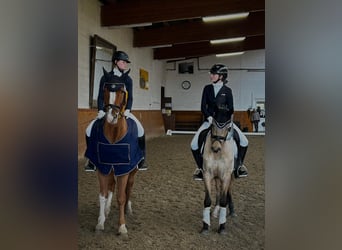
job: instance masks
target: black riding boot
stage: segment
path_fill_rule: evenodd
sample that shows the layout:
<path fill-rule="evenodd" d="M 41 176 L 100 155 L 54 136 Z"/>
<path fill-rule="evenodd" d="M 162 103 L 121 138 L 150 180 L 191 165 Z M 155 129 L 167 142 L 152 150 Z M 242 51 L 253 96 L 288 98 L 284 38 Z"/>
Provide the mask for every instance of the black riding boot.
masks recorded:
<path fill-rule="evenodd" d="M 148 167 L 146 163 L 146 148 L 145 137 L 145 133 L 143 136 L 139 137 L 138 138 L 138 144 L 143 153 L 143 157 L 142 161 L 138 164 L 138 169 L 142 171 L 143 170 L 147 170 Z"/>
<path fill-rule="evenodd" d="M 88 159 L 84 167 L 85 171 L 88 172 L 92 172 L 96 170 L 96 166 L 92 163 L 88 160 L 90 159 Z M 88 149 L 89 143 L 90 138 L 87 135 L 85 136 L 86 140 L 86 146 Z"/>
<path fill-rule="evenodd" d="M 191 150 L 194 158 L 197 165 L 197 168 L 194 173 L 193 178 L 195 180 L 203 180 L 203 175 L 202 171 L 203 169 L 203 159 L 200 153 L 200 149 L 196 149 L 198 150 Z"/>
<path fill-rule="evenodd" d="M 238 146 L 238 155 L 234 165 L 234 172 L 235 178 L 243 177 L 247 177 L 248 175 L 246 167 L 243 167 L 243 164 L 244 160 L 247 150 L 248 146 L 244 147 L 240 146 Z"/>

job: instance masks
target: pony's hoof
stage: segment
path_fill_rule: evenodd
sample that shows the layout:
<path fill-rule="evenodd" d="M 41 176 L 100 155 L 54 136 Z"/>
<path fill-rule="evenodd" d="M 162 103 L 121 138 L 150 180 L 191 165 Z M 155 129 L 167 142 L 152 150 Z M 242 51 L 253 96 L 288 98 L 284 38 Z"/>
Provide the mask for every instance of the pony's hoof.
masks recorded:
<path fill-rule="evenodd" d="M 116 234 L 120 235 L 124 235 L 123 236 L 128 234 L 127 228 L 126 228 L 125 224 L 124 224 L 120 225 L 120 226 L 118 230 L 118 233 Z"/>
<path fill-rule="evenodd" d="M 202 228 L 202 231 L 201 229 L 200 234 L 205 235 L 209 235 L 209 230 L 207 229 Z"/>
<path fill-rule="evenodd" d="M 98 231 L 104 231 L 104 225 L 100 224 L 99 224 L 97 225 L 96 225 L 95 229 L 96 233 Z"/>
<path fill-rule="evenodd" d="M 221 235 L 226 235 L 227 233 L 225 226 L 225 223 L 221 224 L 220 224 L 218 229 L 218 233 Z"/>
<path fill-rule="evenodd" d="M 124 234 L 125 233 L 119 233 L 118 231 L 117 235 L 120 239 L 124 241 L 128 241 L 129 239 L 128 233 Z"/>
<path fill-rule="evenodd" d="M 230 213 L 229 212 L 229 216 L 235 218 L 233 217 L 237 217 L 237 214 L 234 212 Z"/>

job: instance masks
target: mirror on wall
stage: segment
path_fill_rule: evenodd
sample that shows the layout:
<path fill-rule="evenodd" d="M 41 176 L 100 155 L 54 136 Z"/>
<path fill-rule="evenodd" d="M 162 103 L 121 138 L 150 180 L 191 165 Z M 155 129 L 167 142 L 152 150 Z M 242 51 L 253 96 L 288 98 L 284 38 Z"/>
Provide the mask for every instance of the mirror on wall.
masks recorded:
<path fill-rule="evenodd" d="M 97 35 L 95 35 L 90 37 L 90 75 L 89 104 L 90 108 L 97 109 L 97 99 L 99 87 L 100 80 L 103 74 L 103 68 L 108 72 L 112 70 L 112 55 L 117 50 L 116 46 Z"/>

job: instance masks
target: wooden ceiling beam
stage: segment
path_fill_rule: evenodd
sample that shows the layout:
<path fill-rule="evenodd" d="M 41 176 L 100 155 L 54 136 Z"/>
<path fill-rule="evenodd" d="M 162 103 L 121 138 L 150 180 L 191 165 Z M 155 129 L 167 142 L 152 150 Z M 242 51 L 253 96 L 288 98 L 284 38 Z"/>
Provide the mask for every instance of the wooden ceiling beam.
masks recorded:
<path fill-rule="evenodd" d="M 185 58 L 189 58 L 206 56 L 214 54 L 227 53 L 244 51 L 261 49 L 265 49 L 265 36 L 263 35 L 261 36 L 255 36 L 246 38 L 244 41 L 231 43 L 213 45 L 208 42 L 203 42 L 183 44 L 175 45 L 171 47 L 162 48 L 158 48 L 154 49 L 154 59 L 162 59 Z"/>
<path fill-rule="evenodd" d="M 141 0 L 127 0 L 125 1 L 117 1 L 107 4 L 101 6 L 101 26 L 108 26 L 131 25 L 133 24 L 159 22 L 176 20 L 194 18 L 205 16 L 219 15 L 233 13 L 250 11 L 259 11 L 265 9 L 265 0 L 204 0 L 190 1 L 178 0 L 167 0 L 163 1 L 159 0 L 151 0 L 147 1 Z"/>
<path fill-rule="evenodd" d="M 200 20 L 155 28 L 152 27 L 139 30 L 134 30 L 133 47 L 156 46 L 166 44 L 188 43 L 198 41 L 205 41 L 217 39 L 229 38 L 243 36 L 248 36 L 265 35 L 265 11 L 252 12 L 247 18 L 233 21 L 223 21 L 211 23 L 205 23 Z"/>

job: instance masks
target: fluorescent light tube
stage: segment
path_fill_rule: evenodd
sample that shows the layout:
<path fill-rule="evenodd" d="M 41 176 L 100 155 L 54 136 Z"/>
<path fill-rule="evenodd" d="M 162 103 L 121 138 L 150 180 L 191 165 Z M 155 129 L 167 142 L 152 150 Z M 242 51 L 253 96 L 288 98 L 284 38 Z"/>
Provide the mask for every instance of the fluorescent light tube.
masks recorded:
<path fill-rule="evenodd" d="M 210 43 L 213 44 L 227 43 L 231 42 L 235 42 L 242 41 L 246 39 L 246 37 L 236 37 L 236 38 L 220 39 L 214 40 L 210 40 Z"/>
<path fill-rule="evenodd" d="M 216 54 L 216 57 L 221 57 L 232 56 L 241 55 L 245 53 L 243 52 L 235 52 L 231 53 L 226 53 L 220 54 Z"/>
<path fill-rule="evenodd" d="M 214 16 L 202 17 L 202 20 L 205 22 L 219 21 L 224 20 L 228 20 L 242 18 L 247 17 L 249 14 L 249 12 L 245 12 L 243 13 L 239 13 L 224 15 Z"/>
<path fill-rule="evenodd" d="M 141 27 L 148 26 L 152 26 L 152 23 L 139 23 L 137 24 L 132 24 L 122 25 L 118 25 L 110 26 L 109 28 L 115 29 L 120 28 L 128 28 Z"/>

